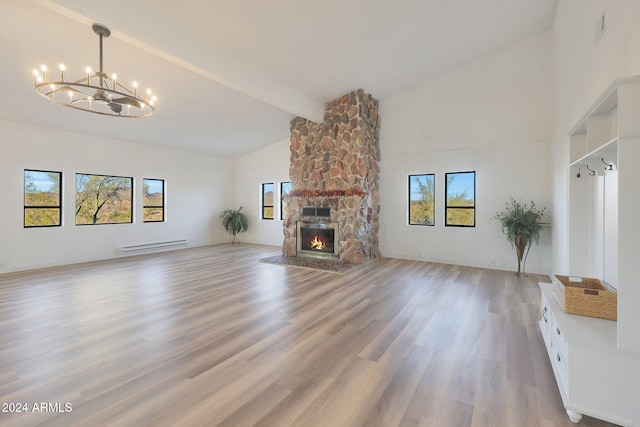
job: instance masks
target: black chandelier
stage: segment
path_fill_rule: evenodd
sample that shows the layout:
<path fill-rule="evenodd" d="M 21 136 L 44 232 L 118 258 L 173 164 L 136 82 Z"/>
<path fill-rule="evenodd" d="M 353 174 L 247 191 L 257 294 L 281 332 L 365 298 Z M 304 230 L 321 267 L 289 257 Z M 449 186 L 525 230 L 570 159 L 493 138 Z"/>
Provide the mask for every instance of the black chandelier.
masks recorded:
<path fill-rule="evenodd" d="M 99 24 L 93 24 L 92 29 L 99 37 L 99 71 L 92 72 L 91 68 L 87 67 L 85 77 L 74 81 L 65 81 L 65 65 L 60 63 L 60 81 L 47 80 L 47 68 L 45 64 L 38 69 L 34 70 L 35 80 L 35 87 L 38 93 L 48 99 L 61 105 L 98 114 L 130 118 L 138 118 L 147 117 L 155 112 L 156 98 L 148 88 L 145 98 L 138 96 L 138 85 L 134 80 L 132 91 L 120 83 L 116 74 L 108 75 L 103 71 L 103 38 L 109 37 L 111 33 L 107 27 Z"/>

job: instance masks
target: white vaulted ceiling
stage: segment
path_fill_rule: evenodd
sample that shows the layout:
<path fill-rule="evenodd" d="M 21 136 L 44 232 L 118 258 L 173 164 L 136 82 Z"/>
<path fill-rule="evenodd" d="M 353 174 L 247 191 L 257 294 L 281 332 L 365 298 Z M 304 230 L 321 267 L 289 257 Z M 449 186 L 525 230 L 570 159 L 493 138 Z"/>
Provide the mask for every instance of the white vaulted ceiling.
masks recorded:
<path fill-rule="evenodd" d="M 66 129 L 72 131 L 223 156 L 235 157 L 289 136 L 289 121 L 296 115 L 322 121 L 322 104 L 360 87 L 379 99 L 541 33 L 551 27 L 558 0 L 324 0 L 212 0 L 120 0 L 98 1 L 76 0 L 0 0 L 0 82 L 4 99 L 0 106 L 0 119 Z M 104 41 L 104 71 L 117 73 L 121 80 L 134 79 L 154 89 L 159 98 L 156 113 L 148 119 L 119 119 L 75 111 L 43 100 L 34 90 L 31 70 L 43 62 L 51 68 L 65 61 L 68 77 L 79 76 L 88 65 L 98 69 L 98 39 L 90 27 L 96 21 L 112 29 L 112 36 Z"/>

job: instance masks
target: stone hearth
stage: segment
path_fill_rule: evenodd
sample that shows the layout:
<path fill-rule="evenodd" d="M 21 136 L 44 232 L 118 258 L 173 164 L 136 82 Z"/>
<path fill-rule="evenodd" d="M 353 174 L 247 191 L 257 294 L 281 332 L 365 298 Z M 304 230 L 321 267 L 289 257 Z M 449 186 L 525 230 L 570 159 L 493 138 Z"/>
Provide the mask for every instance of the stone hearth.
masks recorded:
<path fill-rule="evenodd" d="M 325 219 L 339 222 L 338 244 L 340 260 L 350 263 L 360 263 L 369 258 L 376 258 L 380 256 L 378 245 L 379 213 L 379 163 L 380 159 L 378 101 L 361 89 L 345 95 L 326 105 L 324 123 L 318 123 L 299 117 L 291 120 L 290 167 L 291 193 L 283 198 L 288 207 L 284 222 L 283 256 L 296 257 L 296 220 L 312 221 L 316 218 L 302 216 L 302 207 L 331 207 L 331 217 Z"/>

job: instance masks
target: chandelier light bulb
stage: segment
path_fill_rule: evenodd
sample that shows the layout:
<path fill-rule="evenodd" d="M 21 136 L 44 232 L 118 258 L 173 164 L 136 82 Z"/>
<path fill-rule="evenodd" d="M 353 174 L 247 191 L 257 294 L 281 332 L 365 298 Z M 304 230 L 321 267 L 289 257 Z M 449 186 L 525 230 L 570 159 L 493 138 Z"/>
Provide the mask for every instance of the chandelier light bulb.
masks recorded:
<path fill-rule="evenodd" d="M 103 69 L 103 39 L 111 36 L 111 31 L 102 24 L 92 24 L 92 30 L 99 38 L 99 70 L 94 72 L 90 66 L 85 68 L 86 73 L 84 77 L 80 74 L 77 80 L 65 76 L 66 66 L 62 63 L 57 64 L 61 76 L 60 80 L 47 78 L 47 66 L 43 64 L 33 70 L 36 91 L 45 98 L 59 104 L 79 110 L 105 115 L 134 118 L 148 117 L 154 113 L 155 109 L 156 97 L 152 95 L 151 89 L 147 90 L 146 100 L 137 95 L 138 83 L 134 81 L 132 90 L 125 86 L 118 80 L 117 74 L 106 73 Z"/>

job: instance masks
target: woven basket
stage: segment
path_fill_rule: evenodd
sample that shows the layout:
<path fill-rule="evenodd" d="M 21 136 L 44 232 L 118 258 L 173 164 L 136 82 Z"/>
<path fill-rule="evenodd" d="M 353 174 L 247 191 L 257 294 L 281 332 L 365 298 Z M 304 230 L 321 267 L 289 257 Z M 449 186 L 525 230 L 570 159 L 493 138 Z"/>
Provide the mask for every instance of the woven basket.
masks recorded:
<path fill-rule="evenodd" d="M 617 291 L 608 285 L 604 284 L 599 280 L 594 278 L 584 278 L 569 276 L 556 275 L 553 279 L 554 285 L 554 296 L 557 302 L 563 310 L 567 313 L 599 318 L 610 320 L 617 320 Z"/>

